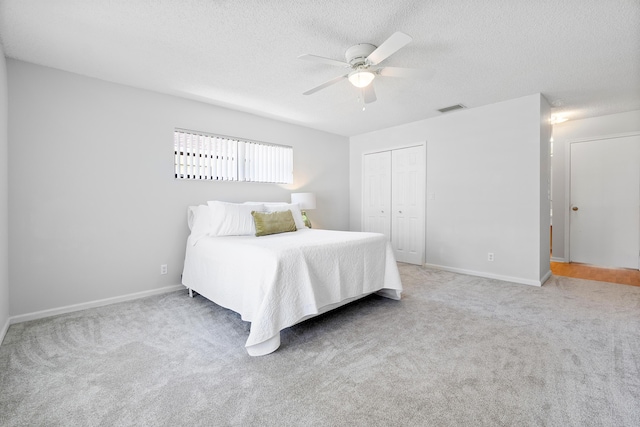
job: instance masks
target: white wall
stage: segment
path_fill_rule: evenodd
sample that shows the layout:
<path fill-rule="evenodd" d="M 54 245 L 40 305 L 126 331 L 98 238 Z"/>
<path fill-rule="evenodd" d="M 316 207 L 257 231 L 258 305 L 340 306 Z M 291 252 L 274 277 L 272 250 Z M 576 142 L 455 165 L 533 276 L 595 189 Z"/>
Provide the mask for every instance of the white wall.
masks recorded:
<path fill-rule="evenodd" d="M 572 120 L 559 124 L 554 125 L 553 130 L 554 147 L 552 164 L 553 170 L 553 257 L 554 261 L 569 261 L 567 248 L 568 244 L 566 231 L 568 227 L 565 216 L 570 204 L 567 192 L 568 155 L 567 151 L 570 142 L 578 140 L 637 132 L 640 132 L 640 110 L 628 112 L 580 120 Z"/>
<path fill-rule="evenodd" d="M 9 290 L 8 245 L 8 173 L 7 169 L 8 147 L 7 124 L 8 107 L 7 78 L 6 60 L 5 59 L 2 45 L 0 43 L 0 343 L 2 342 L 9 325 Z"/>
<path fill-rule="evenodd" d="M 347 138 L 205 104 L 110 83 L 10 59 L 8 63 L 9 109 L 9 241 L 11 316 L 21 316 L 62 307 L 179 285 L 187 233 L 186 206 L 215 199 L 228 201 L 263 200 L 288 201 L 293 190 L 316 192 L 318 208 L 309 214 L 317 228 L 348 229 L 348 149 Z M 173 131 L 175 127 L 197 130 L 294 146 L 295 182 L 291 185 L 175 181 L 173 177 Z M 159 275 L 160 264 L 169 264 L 169 275 Z"/>
<path fill-rule="evenodd" d="M 539 174 L 540 184 L 539 189 L 540 209 L 539 213 L 540 239 L 539 254 L 540 258 L 539 265 L 540 269 L 539 271 L 540 277 L 549 277 L 551 273 L 550 266 L 550 260 L 551 244 L 550 239 L 551 213 L 551 161 L 550 156 L 552 129 L 550 125 L 551 111 L 551 107 L 543 96 L 540 105 L 540 127 Z"/>
<path fill-rule="evenodd" d="M 496 104 L 449 113 L 438 117 L 352 137 L 350 141 L 350 189 L 351 195 L 350 224 L 352 230 L 361 230 L 362 176 L 362 153 L 427 141 L 426 263 L 450 270 L 530 284 L 541 284 L 549 274 L 549 224 L 548 177 L 549 159 L 547 154 L 550 129 L 548 122 L 548 103 L 541 95 L 537 94 Z M 495 262 L 487 261 L 487 252 L 495 253 Z"/>

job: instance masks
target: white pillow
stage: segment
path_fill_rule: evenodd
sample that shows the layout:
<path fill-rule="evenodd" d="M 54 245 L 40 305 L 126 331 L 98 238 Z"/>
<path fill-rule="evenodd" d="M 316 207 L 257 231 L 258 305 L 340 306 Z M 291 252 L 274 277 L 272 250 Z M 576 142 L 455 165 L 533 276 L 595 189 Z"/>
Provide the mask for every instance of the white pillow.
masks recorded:
<path fill-rule="evenodd" d="M 210 236 L 250 235 L 255 235 L 255 227 L 251 211 L 264 211 L 264 205 L 242 204 L 229 203 L 216 201 L 207 202 L 211 215 L 211 228 L 209 232 Z"/>
<path fill-rule="evenodd" d="M 243 204 L 258 205 L 264 205 L 265 207 L 274 206 L 279 206 L 286 205 L 289 203 L 285 202 L 260 202 L 248 201 L 243 203 Z"/>
<path fill-rule="evenodd" d="M 302 229 L 307 228 L 304 223 L 302 216 L 301 211 L 298 204 L 276 203 L 265 203 L 265 207 L 267 212 L 273 212 L 290 210 L 294 219 L 295 224 L 297 229 Z"/>
<path fill-rule="evenodd" d="M 190 241 L 191 245 L 195 245 L 202 237 L 208 236 L 211 229 L 211 211 L 207 205 L 201 205 L 197 206 L 190 206 L 188 209 L 188 224 L 191 231 L 191 239 Z"/>
<path fill-rule="evenodd" d="M 197 213 L 198 206 L 188 206 L 187 215 L 188 215 L 187 220 L 187 224 L 190 231 L 192 230 L 194 222 L 195 217 Z"/>

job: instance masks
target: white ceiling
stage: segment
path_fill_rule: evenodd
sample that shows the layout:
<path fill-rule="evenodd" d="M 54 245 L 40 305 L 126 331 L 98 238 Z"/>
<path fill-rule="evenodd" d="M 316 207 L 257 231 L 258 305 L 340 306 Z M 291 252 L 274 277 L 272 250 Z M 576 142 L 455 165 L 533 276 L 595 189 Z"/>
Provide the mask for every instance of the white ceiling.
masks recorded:
<path fill-rule="evenodd" d="M 472 1 L 436 0 L 221 0 L 0 0 L 0 34 L 5 56 L 118 83 L 193 99 L 348 136 L 439 115 L 437 109 L 459 103 L 474 107 L 541 92 L 554 107 L 553 111 L 577 119 L 640 109 L 640 0 L 494 0 Z M 299 55 L 307 53 L 343 60 L 346 49 L 357 43 L 380 44 L 396 30 L 413 36 L 413 42 L 385 61 L 383 65 L 424 68 L 435 72 L 427 79 L 377 78 L 374 83 L 378 99 L 363 111 L 358 90 L 344 80 L 313 95 L 303 96 L 303 92 L 343 73 L 341 68 L 296 59 Z"/>

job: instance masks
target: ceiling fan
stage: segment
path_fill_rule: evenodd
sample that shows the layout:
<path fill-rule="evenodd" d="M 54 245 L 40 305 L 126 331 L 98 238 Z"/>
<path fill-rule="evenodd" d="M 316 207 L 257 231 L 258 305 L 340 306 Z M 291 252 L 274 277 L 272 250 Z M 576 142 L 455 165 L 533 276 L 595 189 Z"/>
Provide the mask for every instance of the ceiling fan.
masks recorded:
<path fill-rule="evenodd" d="M 377 76 L 402 77 L 414 77 L 424 75 L 426 70 L 395 67 L 379 66 L 380 63 L 412 41 L 411 37 L 401 32 L 395 32 L 379 46 L 366 43 L 358 44 L 351 47 L 345 52 L 346 62 L 309 54 L 301 55 L 297 58 L 346 68 L 350 71 L 330 80 L 303 93 L 305 95 L 309 95 L 347 78 L 354 86 L 363 90 L 363 99 L 366 104 L 376 101 L 376 96 L 372 81 Z"/>

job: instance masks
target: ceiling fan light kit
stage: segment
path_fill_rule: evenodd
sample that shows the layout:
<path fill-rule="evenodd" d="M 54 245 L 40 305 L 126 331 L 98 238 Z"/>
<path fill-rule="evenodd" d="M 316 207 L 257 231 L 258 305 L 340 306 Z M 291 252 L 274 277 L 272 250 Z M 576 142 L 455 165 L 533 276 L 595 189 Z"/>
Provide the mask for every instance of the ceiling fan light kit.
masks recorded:
<path fill-rule="evenodd" d="M 373 80 L 375 76 L 373 72 L 367 71 L 365 68 L 360 70 L 355 70 L 350 73 L 348 79 L 352 85 L 358 88 L 363 88 L 369 85 Z"/>
<path fill-rule="evenodd" d="M 401 32 L 397 32 L 392 35 L 379 46 L 363 43 L 352 46 L 345 53 L 346 62 L 309 54 L 301 55 L 297 58 L 350 69 L 348 73 L 334 78 L 303 93 L 305 95 L 309 95 L 347 78 L 353 86 L 364 90 L 364 102 L 368 103 L 376 101 L 376 96 L 372 83 L 376 75 L 387 77 L 419 77 L 423 70 L 379 66 L 377 65 L 412 41 L 411 37 Z"/>

